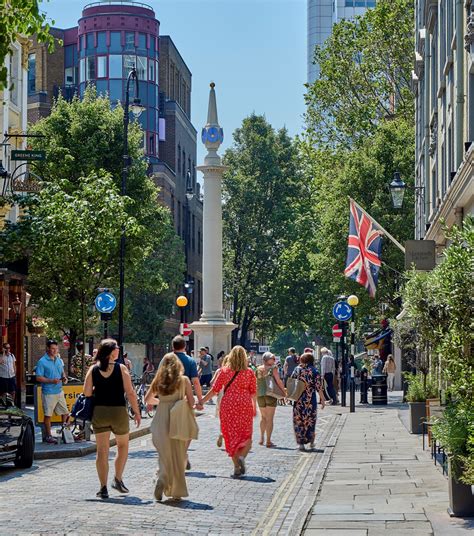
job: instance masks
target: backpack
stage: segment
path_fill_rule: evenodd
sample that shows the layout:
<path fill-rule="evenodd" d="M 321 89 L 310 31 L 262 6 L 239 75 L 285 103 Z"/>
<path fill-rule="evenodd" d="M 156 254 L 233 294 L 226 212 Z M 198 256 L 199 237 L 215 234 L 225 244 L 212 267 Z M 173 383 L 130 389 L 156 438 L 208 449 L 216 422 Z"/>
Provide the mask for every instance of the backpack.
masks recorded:
<path fill-rule="evenodd" d="M 77 398 L 72 408 L 71 412 L 71 416 L 75 418 L 76 420 L 91 421 L 93 413 L 94 405 L 94 397 L 86 397 L 82 392 Z"/>

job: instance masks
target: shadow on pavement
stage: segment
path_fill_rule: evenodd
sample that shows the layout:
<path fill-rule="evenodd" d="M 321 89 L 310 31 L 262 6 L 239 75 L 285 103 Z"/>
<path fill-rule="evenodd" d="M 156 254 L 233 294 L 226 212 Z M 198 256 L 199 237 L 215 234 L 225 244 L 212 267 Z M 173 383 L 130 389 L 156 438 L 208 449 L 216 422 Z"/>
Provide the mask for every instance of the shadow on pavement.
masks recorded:
<path fill-rule="evenodd" d="M 217 478 L 216 475 L 211 475 L 203 472 L 199 472 L 187 471 L 186 473 L 186 477 L 197 478 L 208 479 L 212 479 Z"/>
<path fill-rule="evenodd" d="M 273 483 L 276 481 L 275 480 L 268 477 L 250 476 L 244 475 L 246 476 L 242 476 L 239 480 L 244 481 L 248 481 L 265 484 L 268 483 Z"/>
<path fill-rule="evenodd" d="M 6 481 L 18 478 L 21 478 L 39 469 L 40 466 L 34 465 L 30 468 L 26 469 L 22 469 L 11 466 L 6 465 L 4 466 L 0 466 L 0 481 Z"/>
<path fill-rule="evenodd" d="M 157 459 L 157 454 L 156 450 L 132 450 L 134 451 L 129 451 L 128 455 L 128 459 L 129 458 L 150 459 L 151 458 Z"/>
<path fill-rule="evenodd" d="M 123 496 L 121 497 L 110 497 L 106 499 L 95 498 L 85 499 L 86 502 L 93 502 L 117 504 L 127 505 L 134 506 L 143 506 L 153 504 L 154 501 L 150 500 L 143 500 L 138 497 L 132 496 Z"/>
<path fill-rule="evenodd" d="M 180 500 L 168 499 L 168 500 L 161 502 L 161 504 L 172 507 L 182 509 L 198 510 L 207 511 L 214 510 L 214 508 L 207 504 L 194 502 L 189 500 Z"/>

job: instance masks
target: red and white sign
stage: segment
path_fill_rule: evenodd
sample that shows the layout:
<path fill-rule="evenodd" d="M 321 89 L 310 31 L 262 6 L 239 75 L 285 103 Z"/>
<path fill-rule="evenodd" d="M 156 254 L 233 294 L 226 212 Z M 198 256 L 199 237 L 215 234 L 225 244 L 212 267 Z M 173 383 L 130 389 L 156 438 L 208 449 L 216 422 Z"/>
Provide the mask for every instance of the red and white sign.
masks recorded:
<path fill-rule="evenodd" d="M 68 335 L 64 335 L 62 339 L 63 346 L 65 349 L 69 349 L 70 347 L 70 341 Z"/>
<path fill-rule="evenodd" d="M 338 324 L 334 324 L 336 325 L 333 325 L 332 330 L 333 337 L 342 337 L 342 329 Z"/>
<path fill-rule="evenodd" d="M 184 336 L 185 337 L 189 337 L 192 332 L 192 330 L 187 323 L 181 323 L 180 326 L 180 334 Z"/>

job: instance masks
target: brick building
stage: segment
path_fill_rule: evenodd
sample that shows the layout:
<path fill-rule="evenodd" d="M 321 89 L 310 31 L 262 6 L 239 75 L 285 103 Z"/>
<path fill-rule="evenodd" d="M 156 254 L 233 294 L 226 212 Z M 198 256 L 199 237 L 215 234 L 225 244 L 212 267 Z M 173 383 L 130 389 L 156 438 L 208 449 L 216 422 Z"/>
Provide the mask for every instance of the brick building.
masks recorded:
<path fill-rule="evenodd" d="M 182 292 L 187 294 L 189 301 L 185 319 L 190 322 L 199 317 L 202 291 L 202 202 L 196 178 L 196 130 L 191 123 L 191 72 L 169 36 L 159 37 L 159 23 L 152 8 L 140 2 L 106 0 L 85 5 L 77 27 L 66 29 L 53 28 L 52 34 L 63 43 L 50 55 L 44 46 L 34 42 L 29 55 L 28 94 L 28 121 L 34 122 L 49 114 L 53 100 L 60 92 L 67 99 L 83 94 L 87 84 L 94 84 L 99 93 L 107 94 L 112 105 L 124 100 L 126 79 L 133 65 L 137 70 L 141 103 L 145 108 L 139 119 L 144 132 L 144 149 L 149 165 L 149 174 L 160 188 L 160 200 L 171 210 L 177 234 L 182 238 L 187 260 L 187 269 L 183 277 Z M 165 323 L 165 328 L 171 333 L 177 333 L 179 318 L 174 316 Z"/>

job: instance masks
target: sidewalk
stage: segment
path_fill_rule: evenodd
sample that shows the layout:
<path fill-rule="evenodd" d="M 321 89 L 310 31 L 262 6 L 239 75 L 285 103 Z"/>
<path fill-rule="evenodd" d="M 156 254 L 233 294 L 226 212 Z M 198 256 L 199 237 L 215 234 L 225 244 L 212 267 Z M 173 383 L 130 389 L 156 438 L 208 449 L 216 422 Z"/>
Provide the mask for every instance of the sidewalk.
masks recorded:
<path fill-rule="evenodd" d="M 427 451 L 423 452 L 420 437 L 411 435 L 403 425 L 399 414 L 407 411 L 406 406 L 396 402 L 396 398 L 391 396 L 394 403 L 384 406 L 357 406 L 354 414 L 347 413 L 347 408 L 341 408 L 343 421 L 342 429 L 303 533 L 307 536 L 409 536 L 453 536 L 471 533 L 474 524 L 474 520 L 450 518 L 447 513 L 448 501 L 448 481 L 434 465 Z"/>

